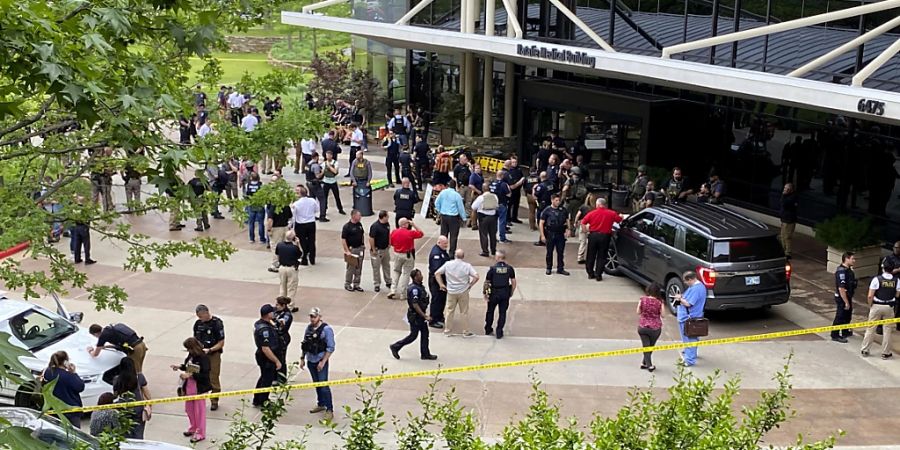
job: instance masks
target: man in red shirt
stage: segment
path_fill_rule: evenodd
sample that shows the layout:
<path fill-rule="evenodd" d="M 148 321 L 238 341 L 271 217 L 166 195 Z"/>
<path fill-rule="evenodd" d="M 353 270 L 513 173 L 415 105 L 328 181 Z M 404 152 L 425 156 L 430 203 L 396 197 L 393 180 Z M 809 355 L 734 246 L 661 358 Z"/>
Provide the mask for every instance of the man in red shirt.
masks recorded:
<path fill-rule="evenodd" d="M 405 218 L 401 218 L 398 223 L 398 228 L 392 231 L 390 237 L 390 243 L 393 253 L 393 280 L 397 281 L 391 285 L 391 291 L 387 298 L 392 299 L 405 300 L 407 288 L 409 283 L 409 276 L 415 265 L 415 240 L 424 237 L 423 232 L 414 224 L 412 220 Z"/>
<path fill-rule="evenodd" d="M 599 198 L 596 202 L 596 209 L 585 215 L 581 222 L 588 234 L 587 260 L 585 266 L 589 278 L 594 278 L 598 281 L 602 281 L 602 276 L 607 260 L 609 246 L 613 224 L 621 221 L 622 217 L 616 212 L 607 207 L 607 202 L 605 198 Z"/>

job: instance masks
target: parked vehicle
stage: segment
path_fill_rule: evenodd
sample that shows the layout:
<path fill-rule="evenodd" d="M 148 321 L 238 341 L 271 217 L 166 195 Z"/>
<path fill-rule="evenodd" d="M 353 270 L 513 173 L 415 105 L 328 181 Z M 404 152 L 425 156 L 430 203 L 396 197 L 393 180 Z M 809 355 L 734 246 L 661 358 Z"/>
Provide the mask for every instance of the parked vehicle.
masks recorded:
<path fill-rule="evenodd" d="M 633 215 L 616 226 L 611 244 L 605 272 L 614 275 L 623 274 L 645 286 L 656 280 L 664 285 L 669 311 L 675 312 L 674 296 L 682 292 L 684 287 L 681 276 L 687 270 L 696 271 L 699 280 L 709 289 L 705 310 L 751 309 L 786 303 L 789 299 L 791 269 L 775 232 L 762 223 L 746 217 L 724 206 L 686 202 L 647 208 Z"/>
<path fill-rule="evenodd" d="M 25 408 L 9 407 L 0 407 L 0 419 L 8 421 L 11 426 L 25 428 L 31 431 L 31 436 L 54 448 L 63 450 L 86 447 L 99 450 L 101 446 L 97 439 L 79 429 L 66 428 L 59 420 L 54 417 L 42 415 L 37 411 Z M 136 440 L 128 439 L 118 447 L 122 450 L 188 450 L 188 447 L 155 441 Z"/>
<path fill-rule="evenodd" d="M 18 374 L 25 377 L 40 375 L 47 366 L 51 355 L 58 350 L 66 351 L 72 363 L 76 366 L 79 375 L 85 383 L 85 390 L 80 395 L 85 406 L 96 405 L 98 397 L 105 392 L 112 392 L 112 380 L 118 372 L 118 364 L 124 354 L 114 349 L 105 349 L 95 359 L 85 349 L 96 344 L 96 338 L 92 337 L 86 329 L 81 329 L 78 325 L 83 317 L 81 313 L 69 314 L 59 299 L 54 295 L 58 312 L 53 312 L 33 303 L 9 298 L 0 290 L 0 331 L 10 334 L 10 343 L 32 353 L 27 357 L 20 357 L 20 362 L 31 371 L 31 374 Z M 0 402 L 9 403 L 24 407 L 35 407 L 41 398 L 32 394 L 35 389 L 35 383 L 26 383 L 20 386 L 5 380 L 0 386 Z"/>

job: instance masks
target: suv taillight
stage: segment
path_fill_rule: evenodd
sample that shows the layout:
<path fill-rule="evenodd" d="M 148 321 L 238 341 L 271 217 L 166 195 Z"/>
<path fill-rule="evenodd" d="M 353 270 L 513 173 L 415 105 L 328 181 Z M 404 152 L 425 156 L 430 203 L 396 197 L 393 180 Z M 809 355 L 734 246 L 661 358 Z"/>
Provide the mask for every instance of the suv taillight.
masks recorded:
<path fill-rule="evenodd" d="M 705 287 L 709 289 L 715 286 L 717 274 L 715 270 L 706 267 L 698 266 L 697 269 L 697 274 L 698 278 Z"/>
<path fill-rule="evenodd" d="M 792 272 L 792 267 L 790 263 L 786 263 L 785 267 L 785 271 L 786 281 L 789 282 L 791 278 Z"/>

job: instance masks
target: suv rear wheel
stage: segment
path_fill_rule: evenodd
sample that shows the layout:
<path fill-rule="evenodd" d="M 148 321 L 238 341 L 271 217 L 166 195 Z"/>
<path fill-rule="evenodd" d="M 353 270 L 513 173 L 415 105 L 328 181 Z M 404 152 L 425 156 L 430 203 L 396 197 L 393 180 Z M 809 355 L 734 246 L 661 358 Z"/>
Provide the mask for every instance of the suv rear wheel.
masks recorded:
<path fill-rule="evenodd" d="M 675 300 L 675 296 L 683 293 L 684 289 L 683 283 L 680 278 L 676 276 L 672 276 L 667 280 L 665 288 L 666 305 L 671 314 L 676 315 L 678 302 Z"/>
<path fill-rule="evenodd" d="M 614 238 L 612 239 L 608 247 L 607 257 L 606 264 L 604 267 L 604 273 L 615 276 L 621 275 L 620 267 L 617 256 L 617 250 Z"/>

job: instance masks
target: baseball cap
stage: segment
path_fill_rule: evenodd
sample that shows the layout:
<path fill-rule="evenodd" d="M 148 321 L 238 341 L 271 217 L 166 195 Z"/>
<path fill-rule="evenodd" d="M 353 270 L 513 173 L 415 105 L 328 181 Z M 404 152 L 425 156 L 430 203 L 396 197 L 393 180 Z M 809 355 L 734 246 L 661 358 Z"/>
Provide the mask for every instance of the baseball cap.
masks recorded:
<path fill-rule="evenodd" d="M 317 317 L 321 315 L 320 310 L 318 307 L 312 307 L 309 312 L 309 316 L 315 316 Z"/>
<path fill-rule="evenodd" d="M 270 304 L 265 304 L 261 306 L 260 311 L 260 315 L 266 315 L 275 312 L 275 308 Z"/>

